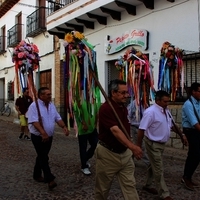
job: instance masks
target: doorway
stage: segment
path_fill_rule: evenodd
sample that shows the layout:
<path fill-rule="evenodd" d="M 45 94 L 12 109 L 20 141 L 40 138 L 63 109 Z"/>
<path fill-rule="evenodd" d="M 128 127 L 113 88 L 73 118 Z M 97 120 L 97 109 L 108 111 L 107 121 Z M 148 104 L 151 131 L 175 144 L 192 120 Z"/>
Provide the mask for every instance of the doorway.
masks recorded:
<path fill-rule="evenodd" d="M 1 78 L 0 81 L 0 108 L 4 105 L 5 99 L 5 78 Z"/>

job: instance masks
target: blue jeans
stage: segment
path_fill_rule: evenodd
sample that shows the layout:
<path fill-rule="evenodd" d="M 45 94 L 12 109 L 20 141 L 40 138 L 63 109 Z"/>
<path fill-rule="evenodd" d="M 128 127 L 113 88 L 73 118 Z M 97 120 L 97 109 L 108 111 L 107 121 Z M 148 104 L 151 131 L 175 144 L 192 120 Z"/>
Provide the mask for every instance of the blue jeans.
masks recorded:
<path fill-rule="evenodd" d="M 94 152 L 96 148 L 98 141 L 98 136 L 97 129 L 93 129 L 95 130 L 91 133 L 83 135 L 78 135 L 79 146 L 79 150 L 81 162 L 81 168 L 83 169 L 89 167 L 86 164 L 86 163 L 94 154 Z M 89 141 L 90 147 L 87 151 L 87 145 Z"/>
<path fill-rule="evenodd" d="M 36 179 L 42 176 L 42 171 L 44 175 L 44 181 L 46 182 L 50 182 L 54 180 L 55 178 L 55 177 L 51 172 L 48 161 L 49 159 L 48 154 L 51 148 L 53 137 L 49 137 L 49 140 L 46 142 L 42 142 L 42 138 L 41 136 L 37 136 L 33 134 L 31 134 L 31 139 L 36 151 L 37 155 L 34 168 L 33 177 L 35 179 Z"/>

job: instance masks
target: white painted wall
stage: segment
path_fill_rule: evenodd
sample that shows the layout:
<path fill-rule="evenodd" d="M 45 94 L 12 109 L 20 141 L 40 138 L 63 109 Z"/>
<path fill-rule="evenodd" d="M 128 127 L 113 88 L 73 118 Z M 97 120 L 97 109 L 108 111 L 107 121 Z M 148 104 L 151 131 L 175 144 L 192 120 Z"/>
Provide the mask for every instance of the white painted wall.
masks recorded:
<path fill-rule="evenodd" d="M 85 29 L 84 33 L 88 39 L 89 42 L 94 45 L 100 43 L 95 49 L 97 53 L 98 68 L 100 81 L 104 88 L 106 84 L 105 75 L 105 61 L 111 60 L 119 58 L 119 56 L 124 54 L 125 49 L 115 54 L 111 55 L 106 55 L 104 52 L 105 39 L 108 34 L 111 38 L 122 34 L 127 30 L 134 29 L 146 29 L 149 33 L 149 49 L 141 52 L 149 53 L 150 57 L 150 60 L 154 66 L 154 72 L 155 86 L 157 89 L 158 70 L 160 51 L 163 42 L 168 41 L 174 45 L 182 49 L 193 51 L 199 51 L 199 34 L 198 25 L 199 27 L 198 15 L 199 15 L 197 7 L 198 7 L 196 0 L 176 0 L 174 4 L 167 1 L 161 0 L 155 0 L 155 9 L 153 10 L 146 9 L 144 5 L 137 6 L 137 15 L 135 16 L 128 15 L 126 11 L 122 13 L 122 20 L 118 22 L 109 17 L 108 20 L 107 26 L 103 26 L 96 23 L 95 26 L 95 30 Z M 136 47 L 136 48 L 140 49 L 140 47 Z"/>
<path fill-rule="evenodd" d="M 116 0 L 78 0 L 74 2 L 74 3 L 66 5 L 66 6 L 56 11 L 49 16 L 48 15 L 47 22 L 47 28 L 48 30 L 57 26 L 58 25 L 66 22 L 66 18 L 68 20 L 72 20 L 77 17 L 100 7 L 106 5 L 115 1 Z M 137 4 L 141 4 L 142 3 L 137 0 L 128 0 L 130 1 Z"/>
<path fill-rule="evenodd" d="M 24 24 L 22 29 L 23 29 L 22 39 L 23 39 L 27 42 L 32 42 L 39 47 L 39 55 L 41 56 L 40 67 L 40 71 L 49 70 L 47 69 L 52 69 L 52 98 L 55 98 L 54 87 L 55 89 L 55 79 L 53 73 L 53 72 L 55 65 L 54 55 L 53 48 L 53 36 L 48 34 L 49 33 L 41 34 L 39 35 L 34 38 L 25 38 L 26 36 L 26 20 L 27 16 L 34 12 L 37 8 L 33 7 L 38 4 L 38 0 L 21 0 L 18 2 L 22 4 L 17 4 L 4 15 L 0 20 L 0 28 L 6 25 L 6 34 L 7 36 L 7 31 L 15 25 L 16 21 L 16 17 L 21 11 L 22 13 L 22 23 Z M 14 80 L 15 74 L 14 64 L 12 61 L 11 53 L 12 55 L 13 48 L 8 48 L 7 51 L 4 55 L 0 55 L 0 79 L 5 77 L 5 97 L 7 100 L 7 83 Z M 17 95 L 17 91 L 15 88 L 15 99 L 17 98 L 18 94 Z M 7 71 L 7 73 L 4 72 Z"/>
<path fill-rule="evenodd" d="M 175 46 L 188 51 L 195 52 L 199 51 L 200 44 L 199 37 L 199 29 L 200 25 L 199 18 L 200 12 L 199 14 L 198 8 L 200 3 L 199 0 L 176 0 L 173 4 L 165 0 L 155 0 L 154 6 L 153 10 L 148 9 L 142 4 L 137 5 L 136 11 L 138 15 L 134 16 L 130 15 L 125 11 L 121 13 L 121 21 L 114 20 L 110 17 L 107 18 L 107 26 L 101 25 L 97 22 L 95 24 L 95 30 L 84 28 L 84 33 L 90 43 L 94 45 L 98 44 L 95 49 L 97 52 L 97 62 L 100 81 L 103 87 L 106 88 L 106 61 L 118 59 L 120 55 L 123 55 L 126 49 L 122 50 L 122 51 L 112 55 L 106 55 L 104 52 L 105 39 L 108 34 L 111 38 L 123 34 L 126 30 L 135 29 L 146 29 L 149 33 L 149 49 L 141 52 L 149 53 L 150 60 L 154 67 L 155 88 L 157 89 L 158 71 L 160 51 L 162 44 L 166 41 L 168 41 Z M 52 28 L 56 23 L 56 26 L 67 21 L 73 17 L 77 17 L 77 13 L 75 12 L 70 15 L 64 14 L 71 9 L 70 6 L 60 12 L 62 16 L 59 20 L 54 20 L 60 16 L 59 10 L 55 15 L 50 16 L 46 21 L 50 22 L 47 27 Z M 81 12 L 88 12 L 92 9 L 90 5 L 83 8 Z M 97 4 L 103 4 L 104 0 L 95 2 L 93 9 L 95 9 Z M 140 47 L 134 47 L 140 49 Z"/>

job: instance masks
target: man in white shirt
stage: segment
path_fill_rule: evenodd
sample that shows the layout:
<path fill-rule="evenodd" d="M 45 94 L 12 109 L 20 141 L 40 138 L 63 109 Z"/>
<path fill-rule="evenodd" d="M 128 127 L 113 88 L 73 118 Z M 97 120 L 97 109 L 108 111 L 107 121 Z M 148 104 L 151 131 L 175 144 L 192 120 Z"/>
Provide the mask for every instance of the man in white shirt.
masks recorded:
<path fill-rule="evenodd" d="M 148 192 L 148 189 L 153 189 L 152 184 L 153 178 L 158 189 L 158 194 L 161 199 L 166 200 L 172 200 L 167 186 L 164 179 L 163 172 L 163 164 L 162 157 L 165 146 L 165 143 L 169 140 L 170 136 L 171 129 L 179 134 L 183 144 L 187 145 L 187 140 L 185 136 L 179 131 L 177 129 L 174 125 L 172 117 L 168 108 L 167 107 L 170 100 L 170 95 L 166 92 L 161 90 L 156 93 L 155 100 L 155 104 L 151 106 L 144 111 L 144 114 L 139 126 L 138 135 L 138 141 L 137 143 L 141 148 L 143 136 L 144 137 L 145 145 L 151 166 L 148 170 L 147 181 L 144 187 Z"/>
<path fill-rule="evenodd" d="M 48 161 L 49 159 L 48 154 L 51 148 L 54 133 L 55 121 L 63 130 L 65 135 L 68 136 L 69 132 L 68 130 L 56 109 L 54 104 L 51 101 L 51 92 L 47 87 L 43 87 L 38 90 L 38 98 L 37 102 L 33 102 L 30 106 L 28 110 L 28 118 L 29 130 L 31 134 L 31 139 L 36 151 L 37 155 L 34 168 L 33 177 L 36 181 L 40 182 L 44 182 L 48 183 L 48 186 L 50 190 L 57 186 L 56 182 L 54 181 L 55 177 L 51 172 Z M 42 171 L 44 176 L 42 178 Z"/>

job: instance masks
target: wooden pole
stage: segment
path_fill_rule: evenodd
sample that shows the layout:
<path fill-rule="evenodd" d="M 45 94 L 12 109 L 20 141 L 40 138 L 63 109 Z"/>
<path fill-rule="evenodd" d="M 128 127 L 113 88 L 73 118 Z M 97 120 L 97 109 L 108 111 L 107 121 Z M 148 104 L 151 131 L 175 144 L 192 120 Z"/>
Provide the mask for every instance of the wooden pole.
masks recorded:
<path fill-rule="evenodd" d="M 29 74 L 30 78 L 29 81 L 30 79 L 30 84 L 32 89 L 33 95 L 35 100 L 36 108 L 38 112 L 38 117 L 40 125 L 43 127 L 42 119 L 41 114 L 39 107 L 38 100 L 36 93 L 36 88 L 34 86 L 33 76 L 33 72 L 29 70 Z"/>

